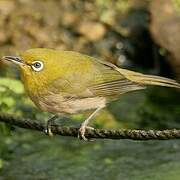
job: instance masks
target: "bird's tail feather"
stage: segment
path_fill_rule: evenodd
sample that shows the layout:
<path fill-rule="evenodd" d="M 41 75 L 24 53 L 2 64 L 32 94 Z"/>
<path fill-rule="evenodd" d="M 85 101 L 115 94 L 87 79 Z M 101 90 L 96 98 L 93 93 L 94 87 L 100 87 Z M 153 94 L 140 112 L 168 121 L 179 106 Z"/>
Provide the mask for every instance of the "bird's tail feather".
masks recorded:
<path fill-rule="evenodd" d="M 134 72 L 132 71 L 119 68 L 115 70 L 117 70 L 118 71 L 128 79 L 139 84 L 146 85 L 153 85 L 169 87 L 180 88 L 180 84 L 174 80 L 167 78 L 162 77 L 153 75 L 147 75 L 140 73 Z"/>

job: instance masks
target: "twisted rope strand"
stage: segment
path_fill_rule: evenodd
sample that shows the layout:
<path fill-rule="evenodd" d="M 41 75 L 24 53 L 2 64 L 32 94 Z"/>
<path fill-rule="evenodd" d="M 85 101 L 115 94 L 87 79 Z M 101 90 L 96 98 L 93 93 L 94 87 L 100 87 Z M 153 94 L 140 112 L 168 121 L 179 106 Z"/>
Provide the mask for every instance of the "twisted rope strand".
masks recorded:
<path fill-rule="evenodd" d="M 175 129 L 165 130 L 126 130 L 122 129 L 118 130 L 96 129 L 87 129 L 86 133 L 86 137 L 89 138 L 113 139 L 121 139 L 142 140 L 162 140 L 175 139 L 179 139 L 180 137 L 180 130 Z M 45 126 L 42 122 L 29 119 L 19 118 L 13 116 L 8 114 L 2 114 L 4 113 L 0 114 L 0 121 L 11 125 L 17 126 L 22 128 L 35 130 L 44 132 Z M 77 137 L 78 133 L 78 128 L 70 127 L 64 127 L 56 125 L 52 127 L 52 132 L 59 135 L 64 136 L 68 136 Z"/>

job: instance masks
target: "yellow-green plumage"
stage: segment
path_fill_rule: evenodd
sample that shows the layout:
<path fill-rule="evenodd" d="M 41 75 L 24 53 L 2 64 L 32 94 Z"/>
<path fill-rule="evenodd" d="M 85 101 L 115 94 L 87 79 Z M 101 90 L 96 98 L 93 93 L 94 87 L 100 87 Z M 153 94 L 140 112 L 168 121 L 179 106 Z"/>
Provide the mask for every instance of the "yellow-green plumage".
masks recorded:
<path fill-rule="evenodd" d="M 173 80 L 156 76 L 150 76 L 119 68 L 110 63 L 93 58 L 92 57 L 75 52 L 69 51 L 60 51 L 49 49 L 44 49 L 38 48 L 26 51 L 20 55 L 22 59 L 26 64 L 32 65 L 30 64 L 38 59 L 44 63 L 44 68 L 41 72 L 36 72 L 32 70 L 31 66 L 22 66 L 21 70 L 22 72 L 22 78 L 26 89 L 29 95 L 36 105 L 42 109 L 48 111 L 58 113 L 75 113 L 84 110 L 93 109 L 98 107 L 98 105 L 104 107 L 110 100 L 115 99 L 121 94 L 128 92 L 145 88 L 145 85 L 157 85 L 175 87 L 180 88 L 179 84 Z"/>
<path fill-rule="evenodd" d="M 42 72 L 36 72 L 32 71 L 30 67 L 26 69 L 22 68 L 22 78 L 25 84 L 26 89 L 36 94 L 43 93 L 50 86 L 56 86 L 58 93 L 63 93 L 79 94 L 79 95 L 89 87 L 113 81 L 125 79 L 121 74 L 110 67 L 104 65 L 100 63 L 97 59 L 78 53 L 70 51 L 58 51 L 46 49 L 32 49 L 34 50 L 29 50 L 21 54 L 23 60 L 24 60 L 29 64 L 36 60 L 41 60 L 46 64 Z"/>

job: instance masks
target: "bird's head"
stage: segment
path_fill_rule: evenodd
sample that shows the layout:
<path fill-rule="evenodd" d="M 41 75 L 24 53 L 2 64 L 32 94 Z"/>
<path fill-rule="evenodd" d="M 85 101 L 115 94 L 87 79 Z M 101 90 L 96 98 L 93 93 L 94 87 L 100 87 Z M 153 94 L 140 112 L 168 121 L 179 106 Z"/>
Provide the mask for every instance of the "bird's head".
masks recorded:
<path fill-rule="evenodd" d="M 56 64 L 57 62 L 56 51 L 51 49 L 39 48 L 35 48 L 37 49 L 31 49 L 21 53 L 20 54 L 19 56 L 5 56 L 1 59 L 6 60 L 12 62 L 16 64 L 21 68 L 22 72 L 26 75 L 31 75 L 35 74 L 36 75 L 45 74 L 48 72 L 46 71 L 54 70 L 54 67 L 58 64 Z"/>
<path fill-rule="evenodd" d="M 18 56 L 5 56 L 1 59 L 12 62 L 16 64 L 20 67 L 21 71 L 21 75 L 25 85 L 25 87 L 28 86 L 28 89 L 33 88 L 37 88 L 41 89 L 42 87 L 47 85 L 57 78 L 59 78 L 62 73 L 63 75 L 63 67 L 62 69 L 63 63 L 60 62 L 59 52 L 58 54 L 57 51 L 50 49 L 41 48 L 37 48 L 35 49 L 31 49 L 23 52 Z"/>

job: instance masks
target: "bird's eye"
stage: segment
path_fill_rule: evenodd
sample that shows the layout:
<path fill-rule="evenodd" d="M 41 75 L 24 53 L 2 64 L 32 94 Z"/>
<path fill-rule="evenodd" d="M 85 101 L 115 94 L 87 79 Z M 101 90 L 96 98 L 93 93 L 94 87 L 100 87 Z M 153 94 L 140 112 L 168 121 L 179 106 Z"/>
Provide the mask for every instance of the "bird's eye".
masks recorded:
<path fill-rule="evenodd" d="M 31 66 L 34 71 L 38 71 L 37 72 L 42 70 L 44 66 L 42 61 L 35 61 L 31 64 L 33 65 Z"/>

